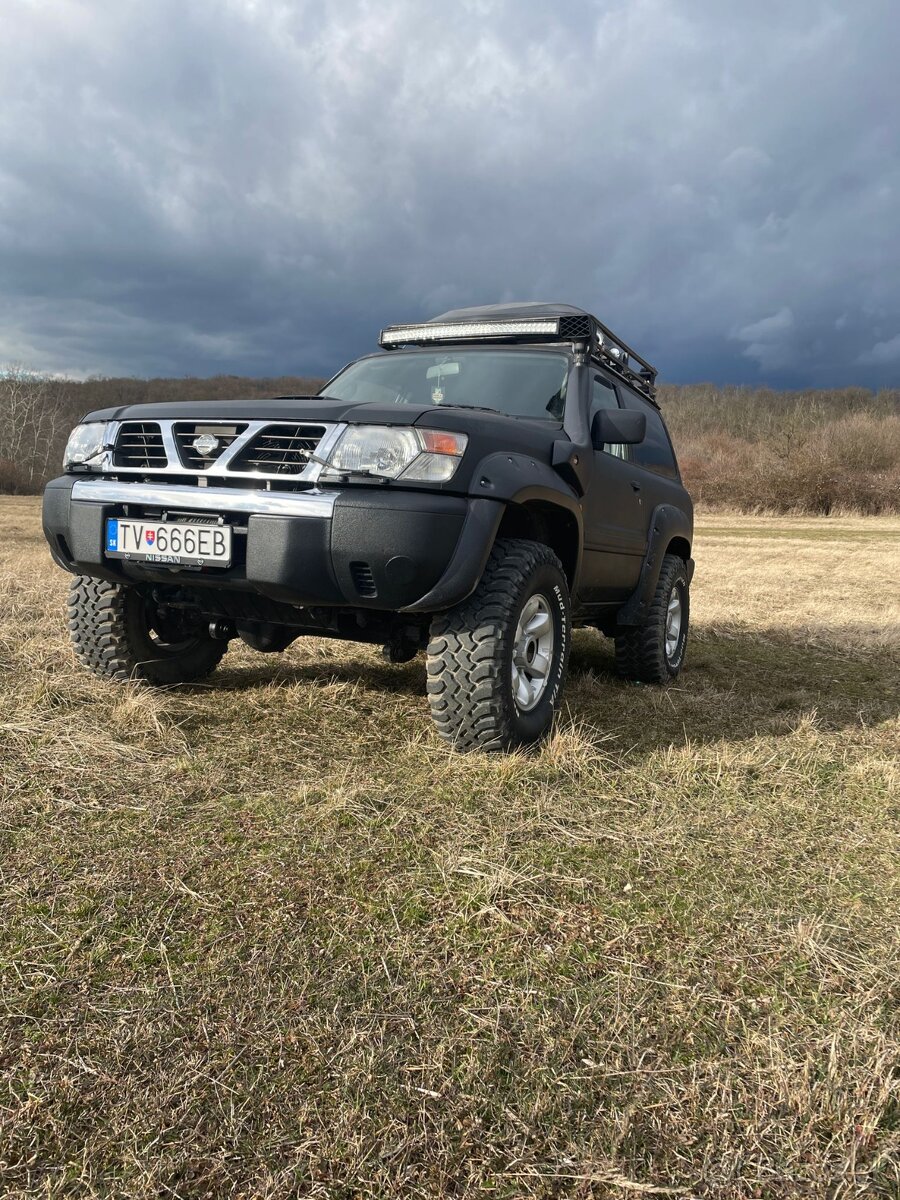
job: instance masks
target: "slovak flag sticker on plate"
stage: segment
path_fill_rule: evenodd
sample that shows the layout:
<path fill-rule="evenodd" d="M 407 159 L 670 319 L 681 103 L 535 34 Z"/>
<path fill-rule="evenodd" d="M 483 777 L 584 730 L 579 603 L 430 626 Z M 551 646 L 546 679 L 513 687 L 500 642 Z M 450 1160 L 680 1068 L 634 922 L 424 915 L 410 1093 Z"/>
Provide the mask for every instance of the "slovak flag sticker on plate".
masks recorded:
<path fill-rule="evenodd" d="M 152 529 L 145 532 L 145 539 L 148 545 L 153 546 L 155 539 L 155 533 Z"/>

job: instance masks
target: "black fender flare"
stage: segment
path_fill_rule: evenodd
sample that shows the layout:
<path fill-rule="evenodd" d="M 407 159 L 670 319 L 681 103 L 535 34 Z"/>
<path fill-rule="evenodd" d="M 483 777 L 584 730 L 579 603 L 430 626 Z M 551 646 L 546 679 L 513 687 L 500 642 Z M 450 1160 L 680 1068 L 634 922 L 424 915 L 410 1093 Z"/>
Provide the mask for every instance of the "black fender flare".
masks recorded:
<path fill-rule="evenodd" d="M 575 562 L 572 574 L 571 593 L 576 593 L 582 563 L 584 542 L 583 512 L 579 494 L 554 467 L 531 456 L 513 452 L 498 452 L 485 457 L 473 474 L 469 493 L 474 496 L 491 496 L 511 504 L 522 506 L 537 503 L 563 511 L 573 519 L 577 533 Z"/>
<path fill-rule="evenodd" d="M 693 535 L 693 524 L 690 515 L 672 504 L 663 504 L 655 507 L 650 524 L 647 549 L 637 587 L 631 597 L 617 612 L 616 623 L 621 626 L 640 626 L 645 622 L 657 585 L 667 547 L 674 538 L 683 538 L 691 547 Z M 688 581 L 692 578 L 694 566 L 693 559 L 687 559 Z"/>
<path fill-rule="evenodd" d="M 400 611 L 407 613 L 424 613 L 442 611 L 464 601 L 477 587 L 494 544 L 503 515 L 510 504 L 522 505 L 537 502 L 563 510 L 574 519 L 577 530 L 577 559 L 573 576 L 573 594 L 577 583 L 583 551 L 583 514 L 576 494 L 552 467 L 529 456 L 516 453 L 498 452 L 485 457 L 474 471 L 469 489 L 469 508 L 457 546 L 443 576 L 427 594 Z"/>
<path fill-rule="evenodd" d="M 583 524 L 583 515 L 577 494 L 553 467 L 530 456 L 513 452 L 498 452 L 485 457 L 473 473 L 469 491 L 470 496 L 501 500 L 508 503 L 524 504 L 536 500 L 547 502 L 565 510 L 575 517 L 580 532 Z"/>
<path fill-rule="evenodd" d="M 460 603 L 470 595 L 478 585 L 491 552 L 505 508 L 501 502 L 480 498 L 469 501 L 468 509 L 456 547 L 444 573 L 434 586 L 422 597 L 398 611 L 405 613 L 429 613 L 443 611 Z"/>

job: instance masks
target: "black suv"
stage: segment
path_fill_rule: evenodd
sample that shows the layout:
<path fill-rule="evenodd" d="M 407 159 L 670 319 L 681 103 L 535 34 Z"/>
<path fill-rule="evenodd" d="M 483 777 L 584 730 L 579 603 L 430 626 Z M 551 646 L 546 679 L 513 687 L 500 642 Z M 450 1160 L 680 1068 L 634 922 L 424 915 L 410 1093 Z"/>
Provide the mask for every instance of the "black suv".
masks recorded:
<path fill-rule="evenodd" d="M 127 406 L 90 413 L 68 439 L 64 475 L 49 484 L 44 495 L 43 526 L 55 561 L 74 575 L 68 618 L 76 653 L 97 675 L 167 685 L 199 679 L 213 670 L 235 636 L 261 652 L 281 651 L 302 634 L 379 643 L 394 663 L 426 650 L 430 708 L 439 733 L 459 750 L 504 748 L 534 742 L 548 731 L 562 692 L 574 625 L 592 625 L 615 639 L 617 669 L 628 679 L 664 684 L 682 668 L 688 625 L 693 513 L 655 397 L 655 370 L 596 319 L 578 308 L 556 304 L 517 304 L 454 310 L 423 324 L 388 327 L 380 336 L 381 351 L 351 363 L 313 397 Z"/>

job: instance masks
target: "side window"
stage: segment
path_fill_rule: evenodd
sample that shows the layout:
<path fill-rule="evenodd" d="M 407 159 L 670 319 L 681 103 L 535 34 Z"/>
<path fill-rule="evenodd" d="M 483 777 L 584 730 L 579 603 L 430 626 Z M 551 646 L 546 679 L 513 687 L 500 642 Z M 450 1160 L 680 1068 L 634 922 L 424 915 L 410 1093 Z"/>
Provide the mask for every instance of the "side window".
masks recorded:
<path fill-rule="evenodd" d="M 627 394 L 627 407 L 644 413 L 646 417 L 646 435 L 644 441 L 632 447 L 632 460 L 638 465 L 659 474 L 677 479 L 679 475 L 672 445 L 662 419 L 656 407 L 640 397 Z"/>
<path fill-rule="evenodd" d="M 592 392 L 589 419 L 589 427 L 598 411 L 602 409 L 618 409 L 620 405 L 616 388 L 602 377 L 595 374 L 592 379 Z M 620 444 L 604 444 L 603 451 L 619 458 L 626 459 L 630 457 L 629 452 L 631 448 Z"/>

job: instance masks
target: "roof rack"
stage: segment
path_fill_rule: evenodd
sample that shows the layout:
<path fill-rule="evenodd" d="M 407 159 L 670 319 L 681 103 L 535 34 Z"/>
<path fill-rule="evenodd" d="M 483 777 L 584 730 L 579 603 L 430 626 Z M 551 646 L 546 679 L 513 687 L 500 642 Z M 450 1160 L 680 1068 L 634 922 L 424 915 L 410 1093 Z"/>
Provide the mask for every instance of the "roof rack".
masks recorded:
<path fill-rule="evenodd" d="M 655 401 L 657 371 L 621 339 L 593 316 L 595 345 L 591 348 L 607 367 Z M 637 364 L 639 369 L 635 369 L 631 363 L 632 358 Z"/>
<path fill-rule="evenodd" d="M 512 306 L 500 316 L 497 306 L 490 306 L 490 315 L 481 316 L 478 310 L 460 310 L 472 313 L 472 319 L 462 319 L 454 313 L 422 323 L 388 326 L 380 332 L 379 344 L 388 351 L 404 345 L 432 345 L 441 343 L 479 342 L 532 344 L 564 341 L 584 344 L 585 348 L 606 367 L 649 398 L 655 400 L 657 371 L 611 330 L 590 314 L 568 306 L 532 305 L 522 309 Z"/>

